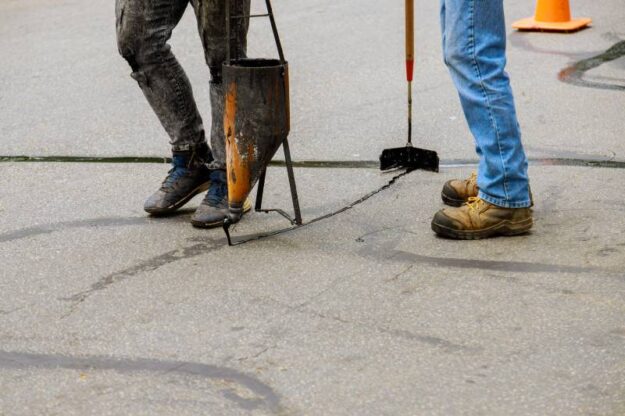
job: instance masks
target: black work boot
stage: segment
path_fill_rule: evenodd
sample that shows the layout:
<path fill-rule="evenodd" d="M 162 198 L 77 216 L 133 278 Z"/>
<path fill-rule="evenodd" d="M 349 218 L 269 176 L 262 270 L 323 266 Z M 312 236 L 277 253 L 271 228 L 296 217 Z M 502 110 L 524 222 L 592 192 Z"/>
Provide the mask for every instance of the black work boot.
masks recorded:
<path fill-rule="evenodd" d="M 191 151 L 179 152 L 173 152 L 172 167 L 168 173 L 159 190 L 149 197 L 144 204 L 144 210 L 152 215 L 166 215 L 172 213 L 181 207 L 199 193 L 208 189 L 210 172 L 206 164 L 212 160 L 212 156 L 206 142 Z"/>
<path fill-rule="evenodd" d="M 222 226 L 224 221 L 229 213 L 227 179 L 225 170 L 217 169 L 219 170 L 212 170 L 210 174 L 210 186 L 207 194 L 204 199 L 191 218 L 191 222 L 194 227 L 203 228 L 212 228 Z M 249 211 L 251 207 L 250 201 L 246 199 L 243 209 L 244 213 Z"/>

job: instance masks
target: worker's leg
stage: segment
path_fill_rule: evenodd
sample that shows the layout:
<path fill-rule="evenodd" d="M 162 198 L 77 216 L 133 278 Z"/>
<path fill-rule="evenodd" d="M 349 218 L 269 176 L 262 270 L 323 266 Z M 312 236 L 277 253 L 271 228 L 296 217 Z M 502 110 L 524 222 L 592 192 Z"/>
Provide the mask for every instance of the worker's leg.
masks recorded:
<path fill-rule="evenodd" d="M 230 47 L 231 58 L 246 58 L 247 35 L 249 19 L 239 17 L 249 15 L 250 9 L 250 0 L 230 0 L 231 8 L 230 15 L 237 18 L 231 21 L 231 38 L 227 41 L 226 30 L 225 0 L 192 0 L 198 22 L 198 26 L 205 52 L 206 61 L 211 73 L 210 93 L 212 112 L 211 143 L 214 159 L 209 166 L 211 170 L 210 186 L 206 196 L 190 220 L 195 227 L 208 228 L 222 225 L 229 212 L 227 198 L 228 194 L 226 173 L 224 120 L 224 106 L 225 94 L 222 82 L 222 66 L 226 58 L 227 47 Z M 250 211 L 251 205 L 248 200 L 244 205 L 244 212 Z"/>
<path fill-rule="evenodd" d="M 208 170 L 204 164 L 213 160 L 206 142 L 201 118 L 194 100 L 190 84 L 182 68 L 171 51 L 167 43 L 174 27 L 178 24 L 188 4 L 188 0 L 116 0 L 116 21 L 118 48 L 121 54 L 128 62 L 132 69 L 132 76 L 138 83 L 149 103 L 169 135 L 173 153 L 173 167 L 159 190 L 146 201 L 144 209 L 151 214 L 168 214 L 188 202 L 194 195 L 208 188 Z"/>
<path fill-rule="evenodd" d="M 129 63 L 133 71 L 131 75 L 138 83 L 151 106 L 170 137 L 170 142 L 174 151 L 187 151 L 205 142 L 204 131 L 201 118 L 198 111 L 187 76 L 172 52 L 168 42 L 174 28 L 181 18 L 188 4 L 188 0 L 117 0 L 116 4 L 118 48 L 121 54 Z"/>
<path fill-rule="evenodd" d="M 198 23 L 198 28 L 204 49 L 206 62 L 209 67 L 211 75 L 210 94 L 212 113 L 212 124 L 210 133 L 211 143 L 214 159 L 210 166 L 213 169 L 225 169 L 225 138 L 223 125 L 224 103 L 224 90 L 222 84 L 222 66 L 226 58 L 226 28 L 225 21 L 226 17 L 224 0 L 192 0 Z M 231 34 L 230 45 L 232 58 L 246 58 L 247 34 L 250 19 L 239 18 L 231 20 Z M 231 16 L 248 16 L 250 11 L 250 0 L 231 0 Z"/>
<path fill-rule="evenodd" d="M 480 160 L 477 179 L 478 194 L 474 197 L 476 189 L 469 180 L 460 195 L 467 198 L 467 203 L 457 208 L 447 208 L 437 212 L 432 221 L 432 228 L 436 233 L 447 237 L 461 239 L 476 239 L 502 235 L 517 235 L 529 231 L 533 224 L 527 169 L 527 160 L 523 149 L 510 82 L 504 70 L 506 62 L 505 47 L 506 43 L 503 7 L 503 0 L 441 0 L 441 17 L 444 57 L 458 91 L 465 116 L 475 139 L 477 153 Z"/>
<path fill-rule="evenodd" d="M 444 58 L 458 91 L 467 122 L 474 136 L 480 161 L 477 181 L 480 198 L 492 204 L 508 208 L 521 208 L 531 206 L 527 169 L 527 161 L 521 141 L 521 134 L 516 115 L 514 100 L 508 76 L 504 70 L 506 62 L 506 39 L 503 4 L 503 0 L 441 0 L 441 6 Z"/>

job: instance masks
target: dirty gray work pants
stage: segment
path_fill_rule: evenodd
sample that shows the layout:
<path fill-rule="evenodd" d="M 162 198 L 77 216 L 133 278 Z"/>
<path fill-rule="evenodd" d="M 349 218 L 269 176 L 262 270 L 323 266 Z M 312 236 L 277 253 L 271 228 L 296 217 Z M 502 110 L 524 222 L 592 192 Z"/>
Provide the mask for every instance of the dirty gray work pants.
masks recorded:
<path fill-rule="evenodd" d="M 189 3 L 193 5 L 207 63 L 211 72 L 210 93 L 212 112 L 211 145 L 214 160 L 210 167 L 214 169 L 225 168 L 225 141 L 223 127 L 224 94 L 221 79 L 221 70 L 226 54 L 225 0 L 116 0 L 116 28 L 119 53 L 128 61 L 132 69 L 132 78 L 136 80 L 169 136 L 173 151 L 191 151 L 206 141 L 202 120 L 197 108 L 188 78 L 167 43 Z M 233 57 L 245 57 L 248 19 L 237 19 L 232 21 L 230 46 Z M 231 4 L 231 16 L 249 15 L 250 0 L 233 0 Z"/>

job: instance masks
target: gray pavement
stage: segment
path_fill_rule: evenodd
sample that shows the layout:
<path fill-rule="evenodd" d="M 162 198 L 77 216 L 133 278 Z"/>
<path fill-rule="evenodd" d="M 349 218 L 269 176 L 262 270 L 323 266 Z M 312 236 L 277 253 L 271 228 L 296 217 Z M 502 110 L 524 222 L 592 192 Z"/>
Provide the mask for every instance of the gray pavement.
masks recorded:
<path fill-rule="evenodd" d="M 88 8 L 79 0 L 4 0 L 0 17 L 0 47 L 4 57 L 0 81 L 0 122 L 4 141 L 3 154 L 20 155 L 167 155 L 167 139 L 130 75 L 130 68 L 116 52 L 113 0 L 91 1 Z M 375 160 L 382 149 L 402 142 L 405 136 L 405 88 L 403 62 L 402 1 L 384 6 L 373 0 L 313 1 L 278 1 L 276 11 L 292 71 L 293 103 L 293 153 L 299 159 L 346 160 Z M 621 133 L 625 95 L 618 91 L 572 88 L 556 81 L 557 74 L 573 62 L 605 51 L 619 40 L 625 40 L 624 12 L 618 0 L 599 2 L 575 1 L 574 14 L 593 16 L 596 26 L 573 36 L 510 33 L 509 69 L 517 95 L 520 119 L 529 156 L 536 157 L 564 157 L 625 158 L 625 145 Z M 437 1 L 421 1 L 417 3 L 417 65 L 415 83 L 416 133 L 424 147 L 439 150 L 446 159 L 467 159 L 474 151 L 453 86 L 441 61 Z M 191 9 L 173 35 L 173 48 L 191 78 L 201 112 L 209 123 L 208 78 Z M 259 19 L 252 24 L 250 56 L 276 55 L 267 23 Z M 593 70 L 588 76 L 605 77 L 622 86 L 622 59 Z M 533 6 L 519 0 L 506 2 L 509 21 L 534 13 Z"/>
<path fill-rule="evenodd" d="M 436 238 L 428 228 L 433 213 L 441 206 L 439 194 L 443 181 L 471 173 L 471 163 L 445 164 L 441 173 L 413 172 L 354 207 L 309 225 L 235 247 L 226 247 L 223 232 L 195 230 L 187 222 L 200 197 L 171 219 L 151 219 L 142 212 L 143 199 L 159 183 L 168 168 L 164 164 L 58 163 L 0 162 L 0 415 L 199 415 L 625 415 L 625 171 L 617 167 L 624 161 L 625 56 L 595 67 L 569 82 L 558 81 L 559 71 L 600 54 L 625 38 L 625 11 L 618 0 L 573 2 L 574 14 L 594 17 L 594 28 L 572 35 L 509 33 L 510 68 L 529 155 L 537 161 L 530 167 L 537 225 L 529 236 L 462 243 Z M 97 1 L 4 0 L 0 8 L 0 74 L 0 156 L 166 156 L 168 142 L 114 47 L 113 2 Z M 405 133 L 401 19 L 402 3 L 382 6 L 375 1 L 275 1 L 275 6 L 293 73 L 293 150 L 296 160 L 374 161 L 382 148 L 401 144 Z M 446 161 L 474 159 L 472 146 L 453 87 L 440 60 L 436 2 L 418 1 L 417 134 L 423 146 L 436 149 Z M 335 212 L 387 184 L 394 176 L 363 168 L 296 168 L 305 221 Z M 207 74 L 191 15 L 185 17 L 172 42 L 192 80 L 202 113 L 208 117 Z M 238 239 L 288 226 L 280 216 L 252 213 L 233 230 Z M 270 168 L 266 191 L 266 206 L 290 207 L 284 168 Z M 252 27 L 251 55 L 273 54 L 269 31 L 260 21 Z M 613 169 L 565 165 L 551 159 L 614 160 Z M 518 0 L 506 2 L 509 21 L 531 14 L 533 5 Z"/>

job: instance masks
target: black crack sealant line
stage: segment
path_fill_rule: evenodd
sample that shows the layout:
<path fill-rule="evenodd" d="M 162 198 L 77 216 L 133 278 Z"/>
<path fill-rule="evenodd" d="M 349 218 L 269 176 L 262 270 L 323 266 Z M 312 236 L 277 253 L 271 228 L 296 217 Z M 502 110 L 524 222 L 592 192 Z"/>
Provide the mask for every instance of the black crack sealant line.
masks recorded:
<path fill-rule="evenodd" d="M 591 81 L 584 79 L 584 75 L 589 71 L 606 63 L 620 58 L 625 56 L 625 40 L 617 43 L 601 54 L 579 61 L 564 69 L 558 75 L 559 80 L 573 85 L 591 88 L 608 90 L 625 91 L 625 79 L 619 84 Z"/>
<path fill-rule="evenodd" d="M 236 241 L 232 240 L 229 229 L 229 225 L 225 224 L 224 225 L 223 229 L 226 235 L 229 246 L 241 245 L 249 242 L 256 241 L 266 238 L 282 234 L 311 225 L 329 218 L 333 217 L 351 209 L 356 206 L 364 202 L 383 191 L 391 187 L 397 180 L 413 171 L 414 170 L 406 170 L 401 173 L 394 176 L 391 180 L 381 187 L 370 192 L 359 199 L 337 210 L 298 225 L 294 225 L 290 227 L 277 230 L 265 233 L 261 233 L 248 236 Z"/>
<path fill-rule="evenodd" d="M 75 156 L 49 156 L 45 157 L 27 156 L 0 156 L 0 162 L 36 162 L 59 163 L 142 163 L 163 164 L 171 162 L 169 158 L 147 157 L 97 157 Z M 398 180 L 412 171 L 404 171 L 392 177 L 385 185 L 370 192 L 359 199 L 337 210 L 306 222 L 299 226 L 293 226 L 269 232 L 243 237 L 239 240 L 232 241 L 231 236 L 227 235 L 229 245 L 239 245 L 286 233 L 302 227 L 311 225 L 340 214 L 353 208 L 394 185 Z M 625 161 L 592 159 L 556 158 L 529 158 L 530 164 L 540 166 L 554 166 L 587 167 L 618 169 L 625 169 Z M 339 161 L 306 160 L 302 161 L 294 161 L 293 166 L 297 168 L 320 169 L 379 169 L 379 161 Z M 449 160 L 441 162 L 441 168 L 457 168 L 477 166 L 477 160 Z M 272 161 L 268 166 L 284 166 L 285 161 Z"/>
<path fill-rule="evenodd" d="M 149 157 L 133 156 L 111 157 L 69 156 L 50 156 L 0 155 L 0 163 L 83 163 L 106 164 L 171 164 L 171 158 L 165 157 Z M 547 158 L 529 158 L 529 164 L 536 166 L 554 166 L 589 167 L 619 169 L 625 169 L 625 160 L 621 161 L 605 158 L 546 157 Z M 359 160 L 302 160 L 293 162 L 293 167 L 304 169 L 379 169 L 379 161 Z M 471 159 L 450 159 L 441 161 L 440 168 L 457 168 L 477 166 L 478 161 Z M 284 167 L 286 163 L 280 159 L 269 162 L 269 167 Z"/>
<path fill-rule="evenodd" d="M 250 242 L 255 241 L 282 234 L 301 228 L 308 226 L 340 214 L 353 208 L 394 185 L 399 179 L 414 171 L 416 169 L 408 169 L 396 175 L 387 183 L 379 188 L 372 191 L 355 201 L 337 210 L 298 225 L 293 225 L 290 227 L 277 230 L 271 232 L 255 234 L 250 236 L 243 237 L 239 240 L 233 242 L 230 232 L 231 224 L 224 223 L 223 229 L 226 235 L 229 246 L 241 245 Z M 625 168 L 625 162 L 589 160 L 557 159 L 538 159 L 539 164 L 545 166 L 575 166 L 598 167 Z M 475 161 L 456 161 L 448 164 L 447 167 L 462 167 L 477 164 Z M 298 167 L 295 161 L 293 166 Z M 309 168 L 313 164 L 309 162 Z M 287 214 L 283 216 L 289 218 Z M 327 167 L 325 166 L 316 166 L 319 167 Z M 441 167 L 445 167 L 444 163 Z M 377 168 L 377 162 L 375 167 Z"/>

